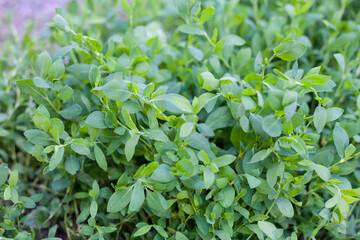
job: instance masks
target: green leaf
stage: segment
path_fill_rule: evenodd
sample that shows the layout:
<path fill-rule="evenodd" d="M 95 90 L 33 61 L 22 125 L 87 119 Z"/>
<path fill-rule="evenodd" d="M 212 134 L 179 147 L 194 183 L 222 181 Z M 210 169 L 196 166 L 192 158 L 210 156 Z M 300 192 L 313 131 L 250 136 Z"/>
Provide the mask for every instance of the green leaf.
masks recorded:
<path fill-rule="evenodd" d="M 64 86 L 64 87 L 60 89 L 59 98 L 64 101 L 70 100 L 74 93 L 74 91 L 71 87 L 67 86 Z M 77 110 L 78 112 L 78 114 L 76 116 L 81 113 L 81 110 Z M 81 107 L 77 104 L 72 105 L 74 106 L 78 105 L 81 109 Z M 69 117 L 66 119 L 70 119 Z"/>
<path fill-rule="evenodd" d="M 200 229 L 200 231 L 203 233 L 207 235 L 209 231 L 209 226 L 204 217 L 197 215 L 195 217 L 196 226 Z"/>
<path fill-rule="evenodd" d="M 190 177 L 193 173 L 195 169 L 195 167 L 191 160 L 185 159 L 179 160 L 176 164 L 177 171 L 182 173 L 185 176 Z"/>
<path fill-rule="evenodd" d="M 211 168 L 208 166 L 207 166 L 204 171 L 203 173 L 204 177 L 205 188 L 208 189 L 212 186 L 215 180 L 215 175 Z"/>
<path fill-rule="evenodd" d="M 135 124 L 131 118 L 130 114 L 129 114 L 128 110 L 123 108 L 121 111 L 123 119 L 124 119 L 126 125 L 131 129 L 136 129 L 137 131 L 137 128 Z"/>
<path fill-rule="evenodd" d="M 71 106 L 66 108 L 60 112 L 61 116 L 66 119 L 71 120 L 77 117 L 81 114 L 82 110 L 81 106 L 79 104 L 75 104 Z"/>
<path fill-rule="evenodd" d="M 182 24 L 184 25 L 180 25 L 178 28 L 179 31 L 187 34 L 194 35 L 203 35 L 203 32 L 199 26 L 194 24 Z"/>
<path fill-rule="evenodd" d="M 96 145 L 94 145 L 94 153 L 96 161 L 100 168 L 102 168 L 105 172 L 107 169 L 107 162 L 104 154 L 102 150 Z"/>
<path fill-rule="evenodd" d="M 167 238 L 169 237 L 167 233 L 164 229 L 164 228 L 158 225 L 153 225 L 153 226 L 156 230 L 162 237 Z"/>
<path fill-rule="evenodd" d="M 265 159 L 269 156 L 272 151 L 272 150 L 270 147 L 269 149 L 265 149 L 258 152 L 253 155 L 250 161 L 250 163 L 255 163 L 261 161 Z"/>
<path fill-rule="evenodd" d="M 263 128 L 268 135 L 272 137 L 278 137 L 281 135 L 282 129 L 282 125 L 281 121 L 277 117 L 273 115 L 269 115 L 263 119 Z"/>
<path fill-rule="evenodd" d="M 303 43 L 292 41 L 294 40 L 289 40 L 291 41 L 284 42 L 279 45 L 274 49 L 274 53 L 275 53 L 277 57 L 281 58 L 282 60 L 289 61 L 293 61 L 300 58 L 305 52 L 307 48 Z"/>
<path fill-rule="evenodd" d="M 190 240 L 182 233 L 177 231 L 175 235 L 175 240 Z"/>
<path fill-rule="evenodd" d="M 35 63 L 35 72 L 39 77 L 46 78 L 48 74 L 48 72 L 52 64 L 52 60 L 49 54 L 45 51 L 44 51 L 36 58 Z"/>
<path fill-rule="evenodd" d="M 33 117 L 33 121 L 36 126 L 37 127 L 42 130 L 47 131 L 49 129 L 50 125 L 50 119 L 46 116 L 39 112 L 37 113 L 35 113 Z"/>
<path fill-rule="evenodd" d="M 88 147 L 84 145 L 80 142 L 72 142 L 71 145 L 70 144 L 72 150 L 81 155 L 83 155 L 88 156 L 90 153 L 90 151 Z"/>
<path fill-rule="evenodd" d="M 151 162 L 153 163 L 148 164 L 141 173 L 141 176 L 144 177 L 145 177 L 150 174 L 154 172 L 159 165 L 159 163 L 155 162 Z"/>
<path fill-rule="evenodd" d="M 228 35 L 224 37 L 225 41 L 225 45 L 232 46 L 241 46 L 245 44 L 246 43 L 245 40 L 244 40 L 240 37 L 236 35 L 228 34 L 230 35 Z"/>
<path fill-rule="evenodd" d="M 152 227 L 151 225 L 146 225 L 142 227 L 135 232 L 133 236 L 134 237 L 142 236 L 143 235 L 150 231 Z"/>
<path fill-rule="evenodd" d="M 164 94 L 157 97 L 151 100 L 154 102 L 162 108 L 172 113 L 178 113 L 176 114 L 185 113 L 192 113 L 193 109 L 191 105 L 187 99 L 180 95 L 171 93 L 169 94 Z"/>
<path fill-rule="evenodd" d="M 344 55 L 341 54 L 341 53 L 337 53 L 333 55 L 337 62 L 339 66 L 343 73 L 345 70 L 346 65 Z"/>
<path fill-rule="evenodd" d="M 320 74 L 309 74 L 311 75 L 306 75 L 305 79 L 310 79 L 313 86 L 314 85 L 323 85 L 327 83 L 331 80 L 331 76 L 324 75 Z"/>
<path fill-rule="evenodd" d="M 125 152 L 126 158 L 129 162 L 132 159 L 135 152 L 135 149 L 140 137 L 139 135 L 135 135 L 128 140 L 125 145 Z"/>
<path fill-rule="evenodd" d="M 192 122 L 185 122 L 182 126 L 181 124 L 180 133 L 180 137 L 185 137 L 189 136 L 192 132 L 195 124 Z"/>
<path fill-rule="evenodd" d="M 8 177 L 9 173 L 9 169 L 7 165 L 8 164 L 2 163 L 0 166 L 0 187 L 4 184 L 5 184 L 6 181 Z"/>
<path fill-rule="evenodd" d="M 234 200 L 235 196 L 235 191 L 233 187 L 229 186 L 226 186 L 221 192 L 223 195 L 224 197 L 221 201 L 220 199 L 220 204 L 225 208 L 227 208 L 231 206 Z"/>
<path fill-rule="evenodd" d="M 46 146 L 51 144 L 51 139 L 50 135 L 43 131 L 35 129 L 31 129 L 24 132 L 25 137 L 31 142 L 38 145 L 42 146 Z"/>
<path fill-rule="evenodd" d="M 57 79 L 61 79 L 65 72 L 65 67 L 62 59 L 60 58 L 58 58 L 51 66 L 49 70 L 49 77 L 53 79 L 53 80 Z"/>
<path fill-rule="evenodd" d="M 333 107 L 331 108 L 330 108 L 326 110 L 327 114 L 327 117 L 326 122 L 331 122 L 337 120 L 339 118 L 340 118 L 344 111 L 343 109 L 337 107 Z"/>
<path fill-rule="evenodd" d="M 50 88 L 51 86 L 41 77 L 35 77 L 33 80 L 35 86 L 41 88 Z"/>
<path fill-rule="evenodd" d="M 112 100 L 118 101 L 122 102 L 127 100 L 128 99 L 132 96 L 132 94 L 129 90 L 128 86 L 123 80 L 115 79 L 110 81 L 103 86 L 102 85 L 101 89 L 105 95 L 107 97 Z"/>
<path fill-rule="evenodd" d="M 55 146 L 55 149 L 53 154 L 51 158 L 50 157 L 49 166 L 49 170 L 52 171 L 59 165 L 63 158 L 64 152 L 64 146 Z"/>
<path fill-rule="evenodd" d="M 71 30 L 68 23 L 61 15 L 57 14 L 56 14 L 54 18 L 53 19 L 53 20 L 58 28 L 62 31 L 69 32 Z"/>
<path fill-rule="evenodd" d="M 245 174 L 247 180 L 249 184 L 250 188 L 253 188 L 251 189 L 258 187 L 261 183 L 261 181 L 257 178 L 249 174 Z"/>
<path fill-rule="evenodd" d="M 199 23 L 201 25 L 203 24 L 214 14 L 215 8 L 211 7 L 209 7 L 205 9 L 201 12 L 201 15 Z"/>
<path fill-rule="evenodd" d="M 85 124 L 91 127 L 99 128 L 100 129 L 104 129 L 108 127 L 105 124 L 105 114 L 99 111 L 95 111 L 90 114 L 85 121 Z"/>
<path fill-rule="evenodd" d="M 129 211 L 134 212 L 136 211 L 143 205 L 145 198 L 144 190 L 141 182 L 139 181 L 137 181 L 134 186 L 134 188 L 132 192 L 129 208 Z"/>
<path fill-rule="evenodd" d="M 274 224 L 264 221 L 259 221 L 258 224 L 259 228 L 272 240 L 279 240 L 283 233 L 283 230 L 281 229 L 277 229 Z"/>
<path fill-rule="evenodd" d="M 130 201 L 133 189 L 133 187 L 129 187 L 131 188 L 117 190 L 113 193 L 109 199 L 107 206 L 107 212 L 114 213 L 119 212 L 125 208 L 128 204 Z"/>
<path fill-rule="evenodd" d="M 211 91 L 216 90 L 219 85 L 219 80 L 218 80 L 214 77 L 212 73 L 208 72 L 204 72 L 200 74 L 203 80 L 203 84 L 202 85 L 206 90 Z"/>
<path fill-rule="evenodd" d="M 321 106 L 317 106 L 314 112 L 313 119 L 315 128 L 319 134 L 322 131 L 326 123 L 327 119 L 327 112 L 325 108 Z"/>
<path fill-rule="evenodd" d="M 165 183 L 170 182 L 175 179 L 174 175 L 171 174 L 171 172 L 170 167 L 166 164 L 160 164 L 156 169 L 151 176 L 152 179 L 158 182 Z"/>
<path fill-rule="evenodd" d="M 292 205 L 289 199 L 285 198 L 277 198 L 279 199 L 275 199 L 275 201 L 281 213 L 285 216 L 291 218 L 294 216 L 294 210 Z"/>
<path fill-rule="evenodd" d="M 319 176 L 320 178 L 326 182 L 328 182 L 330 178 L 330 173 L 329 169 L 324 166 L 323 166 L 319 164 L 315 164 L 314 163 L 313 168 Z"/>
<path fill-rule="evenodd" d="M 333 133 L 333 135 L 334 143 L 338 154 L 342 159 L 344 156 L 344 152 L 346 148 L 349 144 L 349 139 L 348 135 L 345 130 L 341 127 L 339 126 L 335 126 Z"/>
<path fill-rule="evenodd" d="M 229 165 L 233 162 L 234 162 L 236 158 L 237 157 L 229 154 L 227 154 L 216 158 L 211 161 L 211 163 L 215 164 L 218 168 L 228 165 Z"/>
<path fill-rule="evenodd" d="M 28 94 L 33 97 L 33 98 L 36 103 L 45 105 L 46 107 L 50 107 L 49 103 L 45 100 L 45 98 L 42 94 L 39 88 L 34 85 L 33 79 L 24 79 L 16 81 L 17 86 L 19 87 L 22 93 L 27 94 Z"/>
<path fill-rule="evenodd" d="M 10 173 L 9 182 L 10 187 L 15 187 L 17 185 L 18 179 L 18 171 L 17 169 L 15 170 Z"/>

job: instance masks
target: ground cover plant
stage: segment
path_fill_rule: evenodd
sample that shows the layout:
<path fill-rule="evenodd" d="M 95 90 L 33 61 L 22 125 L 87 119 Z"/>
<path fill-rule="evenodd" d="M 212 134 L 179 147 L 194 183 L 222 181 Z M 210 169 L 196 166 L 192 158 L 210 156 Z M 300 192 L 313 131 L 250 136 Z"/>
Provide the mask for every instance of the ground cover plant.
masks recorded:
<path fill-rule="evenodd" d="M 45 34 L 51 47 L 44 47 L 20 66 L 27 70 L 7 78 L 17 84 L 4 85 L 14 94 L 13 99 L 22 103 L 5 105 L 6 112 L 15 105 L 19 113 L 32 120 L 23 126 L 10 120 L 7 126 L 21 139 L 26 138 L 14 151 L 27 161 L 6 158 L 10 149 L 4 148 L 0 173 L 3 237 L 19 239 L 220 239 L 359 239 L 358 203 L 360 195 L 358 109 L 360 105 L 358 86 L 359 64 L 358 41 L 359 3 L 355 1 L 198 1 L 186 0 L 160 1 L 83 1 L 80 6 L 75 0 L 69 3 L 68 10 L 57 8 Z M 16 140 L 3 135 L 2 144 L 17 144 Z M 11 74 L 5 57 L 3 75 Z"/>

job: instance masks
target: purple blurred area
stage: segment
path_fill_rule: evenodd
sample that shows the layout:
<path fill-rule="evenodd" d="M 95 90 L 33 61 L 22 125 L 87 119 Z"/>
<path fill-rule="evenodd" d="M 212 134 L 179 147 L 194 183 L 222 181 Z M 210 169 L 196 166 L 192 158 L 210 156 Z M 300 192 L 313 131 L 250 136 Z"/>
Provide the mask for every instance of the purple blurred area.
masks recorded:
<path fill-rule="evenodd" d="M 36 25 L 36 29 L 41 29 L 55 14 L 55 8 L 60 7 L 64 7 L 69 0 L 0 0 L 0 40 L 4 40 L 10 32 L 10 28 L 11 21 L 8 20 L 11 18 L 15 28 L 18 33 L 23 33 L 27 24 L 32 22 Z"/>

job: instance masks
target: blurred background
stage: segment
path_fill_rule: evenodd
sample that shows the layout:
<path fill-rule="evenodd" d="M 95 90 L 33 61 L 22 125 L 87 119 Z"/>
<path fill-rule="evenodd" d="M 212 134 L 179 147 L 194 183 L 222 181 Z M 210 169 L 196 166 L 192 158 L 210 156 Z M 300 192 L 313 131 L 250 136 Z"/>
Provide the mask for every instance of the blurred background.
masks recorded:
<path fill-rule="evenodd" d="M 55 8 L 60 7 L 64 7 L 69 0 L 0 0 L 0 41 L 4 41 L 9 34 L 11 34 L 11 31 L 15 31 L 21 34 L 25 31 L 27 24 L 35 24 L 38 30 L 42 29 L 47 22 L 54 16 L 55 12 Z M 11 22 L 13 22 L 13 27 L 10 27 Z"/>

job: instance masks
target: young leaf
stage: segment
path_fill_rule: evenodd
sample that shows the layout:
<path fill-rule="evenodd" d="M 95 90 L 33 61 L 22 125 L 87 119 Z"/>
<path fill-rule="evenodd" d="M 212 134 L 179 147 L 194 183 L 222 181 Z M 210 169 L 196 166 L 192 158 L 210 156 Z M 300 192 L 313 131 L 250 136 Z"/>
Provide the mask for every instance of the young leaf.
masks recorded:
<path fill-rule="evenodd" d="M 274 49 L 274 54 L 275 52 L 276 56 L 286 61 L 293 61 L 300 58 L 305 52 L 307 48 L 304 44 L 300 42 L 296 42 L 292 40 L 290 41 L 284 42 L 282 43 Z"/>
<path fill-rule="evenodd" d="M 180 25 L 178 28 L 179 31 L 187 34 L 194 35 L 203 35 L 203 32 L 199 26 L 194 24 L 182 24 L 184 25 Z"/>
<path fill-rule="evenodd" d="M 134 189 L 133 189 L 130 201 L 129 209 L 131 212 L 135 212 L 137 210 L 142 206 L 145 199 L 145 196 L 143 187 L 141 182 L 139 181 L 137 181 L 134 186 Z"/>
<path fill-rule="evenodd" d="M 335 126 L 333 133 L 333 136 L 335 147 L 339 156 L 342 158 L 344 157 L 344 152 L 346 148 L 349 144 L 349 138 L 346 132 L 343 128 L 339 126 Z"/>
<path fill-rule="evenodd" d="M 273 224 L 269 222 L 263 221 L 259 221 L 258 224 L 259 228 L 272 240 L 276 240 L 280 238 L 282 236 L 283 232 L 283 230 L 281 229 L 277 229 L 274 224 Z"/>
<path fill-rule="evenodd" d="M 139 135 L 135 135 L 128 140 L 125 145 L 125 152 L 126 158 L 129 162 L 131 160 L 135 152 L 135 149 L 140 137 Z"/>
<path fill-rule="evenodd" d="M 130 201 L 133 189 L 133 187 L 129 187 L 131 188 L 116 190 L 111 196 L 107 204 L 107 212 L 112 213 L 120 212 L 122 210 L 127 206 Z"/>
<path fill-rule="evenodd" d="M 100 168 L 102 168 L 105 172 L 107 169 L 107 162 L 104 154 L 102 150 L 96 145 L 94 145 L 94 153 L 96 161 Z"/>
<path fill-rule="evenodd" d="M 327 119 L 327 112 L 325 108 L 321 106 L 317 106 L 314 112 L 313 119 L 315 128 L 319 134 L 322 131 L 326 123 Z"/>
<path fill-rule="evenodd" d="M 274 137 L 278 137 L 281 135 L 282 129 L 282 124 L 280 120 L 275 116 L 273 115 L 269 115 L 263 119 L 263 128 L 269 136 Z"/>
<path fill-rule="evenodd" d="M 90 114 L 85 121 L 85 125 L 86 124 L 91 127 L 99 128 L 100 129 L 104 129 L 108 127 L 105 124 L 105 114 L 99 111 L 95 111 Z"/>
<path fill-rule="evenodd" d="M 292 218 L 294 215 L 294 210 L 292 205 L 289 199 L 285 198 L 279 198 L 275 200 L 275 201 L 281 213 L 287 217 Z"/>
<path fill-rule="evenodd" d="M 55 146 L 55 149 L 53 154 L 51 158 L 50 157 L 49 166 L 49 170 L 51 171 L 53 170 L 59 165 L 63 158 L 64 152 L 64 146 Z"/>
<path fill-rule="evenodd" d="M 214 90 L 218 87 L 219 83 L 219 80 L 216 79 L 212 74 L 213 73 L 208 72 L 204 72 L 200 74 L 203 80 L 203 84 L 202 85 L 206 90 L 210 91 Z"/>

